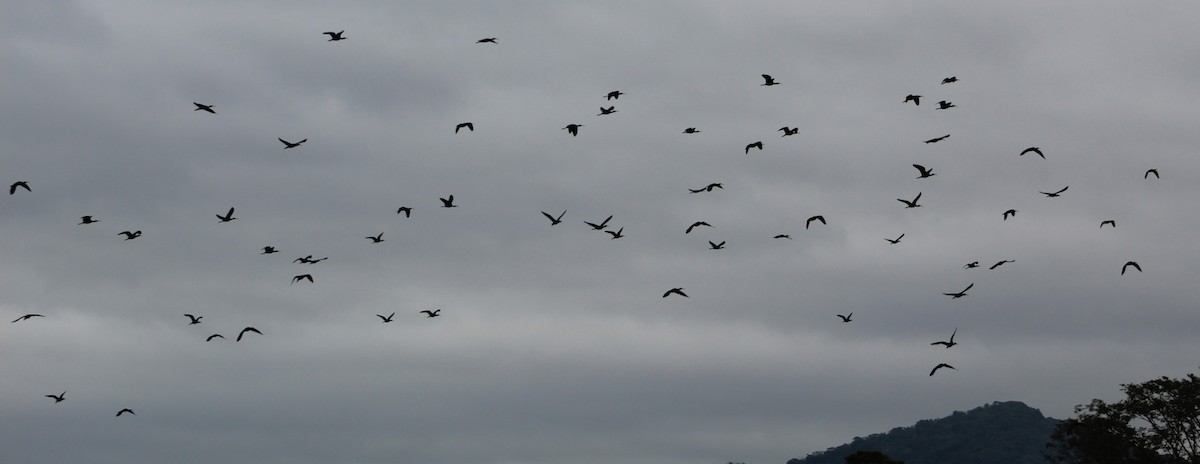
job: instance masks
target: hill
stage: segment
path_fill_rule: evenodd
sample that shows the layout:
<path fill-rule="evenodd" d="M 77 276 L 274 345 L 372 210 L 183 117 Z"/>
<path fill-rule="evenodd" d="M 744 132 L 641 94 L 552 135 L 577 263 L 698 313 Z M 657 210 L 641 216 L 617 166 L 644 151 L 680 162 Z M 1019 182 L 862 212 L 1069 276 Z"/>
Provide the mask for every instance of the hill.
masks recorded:
<path fill-rule="evenodd" d="M 803 459 L 790 459 L 787 464 L 843 464 L 846 456 L 858 451 L 879 451 L 894 459 L 910 464 L 1046 464 L 1042 452 L 1058 420 L 1043 416 L 1040 411 L 1017 401 L 991 403 L 966 412 L 956 411 L 949 416 L 938 419 L 922 420 L 911 426 L 894 428 L 890 432 L 856 438 L 850 443 L 811 454 Z"/>

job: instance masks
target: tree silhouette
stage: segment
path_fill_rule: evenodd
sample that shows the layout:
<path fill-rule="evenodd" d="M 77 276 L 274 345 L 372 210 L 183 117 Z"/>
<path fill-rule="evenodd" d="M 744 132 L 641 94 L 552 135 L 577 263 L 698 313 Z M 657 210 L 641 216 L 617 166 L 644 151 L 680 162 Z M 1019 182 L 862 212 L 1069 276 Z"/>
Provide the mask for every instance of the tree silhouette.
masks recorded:
<path fill-rule="evenodd" d="M 904 462 L 891 459 L 886 455 L 877 451 L 859 451 L 845 457 L 846 464 L 904 464 Z"/>

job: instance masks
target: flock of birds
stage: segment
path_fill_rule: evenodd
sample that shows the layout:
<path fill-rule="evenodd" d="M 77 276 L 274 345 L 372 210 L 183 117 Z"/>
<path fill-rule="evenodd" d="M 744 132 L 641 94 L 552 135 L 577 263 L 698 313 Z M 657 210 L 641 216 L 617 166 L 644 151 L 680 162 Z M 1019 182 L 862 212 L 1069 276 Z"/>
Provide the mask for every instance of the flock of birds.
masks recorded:
<path fill-rule="evenodd" d="M 624 237 L 624 226 L 611 231 L 609 224 L 613 215 L 598 221 L 581 221 L 593 230 L 606 232 L 613 241 Z M 912 199 L 896 198 L 906 209 L 921 207 L 922 192 L 918 192 Z M 567 210 L 556 214 L 540 211 L 552 227 L 562 224 Z M 721 182 L 714 182 L 688 191 L 692 194 L 706 193 L 725 188 Z M 948 340 L 931 342 L 932 346 L 942 345 L 946 350 L 959 344 L 955 340 L 959 328 L 955 328 Z M 14 196 L 20 189 L 33 193 L 28 180 L 11 183 L 9 193 Z M 318 258 L 308 255 L 294 259 L 292 263 L 312 265 L 325 261 L 328 257 Z M 676 297 L 689 298 L 683 287 L 673 287 L 664 292 L 661 298 Z M 247 334 L 263 335 L 262 331 L 252 326 L 245 326 L 237 335 L 235 341 L 240 343 Z M 215 214 L 221 224 L 237 220 L 234 207 L 230 207 L 224 214 Z M 936 175 L 931 168 L 918 164 L 912 164 L 918 171 L 918 179 L 926 179 Z M 279 138 L 284 150 L 301 148 L 308 140 L 304 138 L 294 142 Z M 315 282 L 314 276 L 309 272 L 292 276 L 291 284 Z M 952 299 L 964 298 L 974 286 L 973 281 L 960 291 L 942 293 Z M 816 224 L 828 225 L 824 215 L 814 215 L 805 220 L 805 230 Z M 215 105 L 193 102 L 194 110 L 218 115 Z M 1038 147 L 1031 146 L 1019 152 L 1018 156 L 1033 154 L 1045 160 L 1047 155 Z M 324 32 L 332 43 L 347 40 L 344 31 Z M 562 127 L 572 137 L 577 136 L 584 124 L 572 123 Z M 684 234 L 690 234 L 698 228 L 713 226 L 705 221 L 696 221 L 684 229 Z M 464 130 L 474 132 L 474 122 L 461 122 L 454 127 L 455 135 Z M 762 86 L 771 87 L 783 84 L 768 74 L 762 74 Z M 1141 266 L 1136 261 L 1128 261 L 1121 267 L 1120 274 L 1124 275 L 1130 268 L 1142 272 Z M 923 96 L 909 93 L 902 102 L 920 106 Z M 139 238 L 143 232 L 139 230 L 118 232 L 127 241 Z M 442 208 L 456 208 L 454 194 L 440 199 Z M 952 365 L 943 362 L 935 365 L 928 373 L 932 376 L 942 369 L 957 369 Z M 755 141 L 744 146 L 744 153 L 749 154 L 752 149 L 763 150 L 763 141 Z M 1038 192 L 1048 198 L 1058 198 L 1068 190 L 1067 186 L 1052 192 Z M 777 130 L 785 137 L 796 135 L 800 129 L 785 126 Z M 619 91 L 612 91 L 603 96 L 606 102 L 617 100 L 626 93 Z M 940 100 L 935 110 L 945 110 L 957 107 L 952 101 Z M 611 115 L 618 112 L 614 104 L 607 107 L 601 106 L 599 116 Z M 84 215 L 78 225 L 88 225 L 101 222 L 92 215 Z M 200 325 L 204 316 L 184 314 L 188 319 L 188 325 Z M 66 390 L 58 394 L 45 394 L 57 404 L 66 400 Z M 441 317 L 441 309 L 418 311 L 427 318 Z M 15 323 L 45 316 L 41 314 L 24 314 L 11 322 Z M 1001 219 L 1005 221 L 1016 217 L 1017 209 L 1009 209 L 1001 213 Z M 395 213 L 411 218 L 412 206 L 400 206 Z M 384 242 L 383 232 L 364 238 L 375 244 Z M 382 323 L 394 322 L 395 311 L 388 315 L 376 314 Z M 726 242 L 707 241 L 711 250 L 723 250 Z M 272 245 L 262 246 L 262 254 L 267 255 L 281 252 Z M 891 245 L 900 244 L 905 234 L 883 239 Z M 851 323 L 854 319 L 852 313 L 835 315 L 844 323 Z M 926 140 L 926 144 L 938 143 L 951 137 L 947 134 Z M 1148 169 L 1144 175 L 1144 180 L 1153 175 L 1156 179 L 1160 179 L 1158 169 Z M 498 44 L 497 39 L 493 37 L 476 40 L 480 44 Z M 226 338 L 218 332 L 205 337 L 206 342 Z M 1101 230 L 1106 225 L 1116 228 L 1116 220 L 1106 219 L 1100 222 Z M 683 129 L 683 134 L 698 134 L 702 131 L 693 126 Z M 943 85 L 957 83 L 959 78 L 952 76 L 941 80 Z M 964 265 L 963 269 L 973 269 L 981 266 L 977 260 Z M 992 270 L 1015 260 L 1001 260 L 990 266 Z M 121 408 L 115 415 L 135 414 L 131 408 Z M 790 234 L 776 234 L 774 239 L 791 239 Z"/>

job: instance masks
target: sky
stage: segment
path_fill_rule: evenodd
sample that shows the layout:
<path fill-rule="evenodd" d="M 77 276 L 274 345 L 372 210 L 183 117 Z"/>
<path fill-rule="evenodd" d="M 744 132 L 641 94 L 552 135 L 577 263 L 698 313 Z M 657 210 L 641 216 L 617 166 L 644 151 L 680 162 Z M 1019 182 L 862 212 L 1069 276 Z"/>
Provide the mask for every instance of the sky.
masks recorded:
<path fill-rule="evenodd" d="M 1091 399 L 1120 400 L 1120 385 L 1197 371 L 1199 195 L 1200 39 L 1195 2 L 853 2 L 546 2 L 0 1 L 0 186 L 28 182 L 0 203 L 0 462 L 178 463 L 779 463 L 874 433 L 998 401 L 1018 400 L 1060 419 Z M 955 332 L 956 347 L 932 346 Z M 918 209 L 897 202 L 921 195 Z M 603 232 L 587 226 L 612 216 Z M 920 180 L 915 163 L 934 171 Z M 689 297 L 662 294 L 679 286 Z"/>

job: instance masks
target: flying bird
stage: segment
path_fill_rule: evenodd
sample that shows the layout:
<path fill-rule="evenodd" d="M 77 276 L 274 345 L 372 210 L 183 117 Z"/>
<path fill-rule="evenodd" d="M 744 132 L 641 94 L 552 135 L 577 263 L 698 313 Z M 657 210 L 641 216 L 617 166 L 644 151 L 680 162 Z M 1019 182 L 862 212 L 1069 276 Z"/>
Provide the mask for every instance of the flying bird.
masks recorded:
<path fill-rule="evenodd" d="M 540 211 L 545 217 L 551 221 L 551 226 L 557 225 L 562 222 L 562 218 L 565 214 L 566 210 L 565 210 L 556 217 L 552 216 L 544 211 Z"/>
<path fill-rule="evenodd" d="M 894 239 L 890 239 L 886 238 L 884 240 L 892 244 L 898 244 L 905 235 L 905 234 L 902 233 L 901 235 Z"/>
<path fill-rule="evenodd" d="M 234 211 L 234 207 L 231 207 L 224 217 L 219 214 L 215 215 L 220 219 L 220 223 L 229 222 L 238 218 L 233 217 Z"/>
<path fill-rule="evenodd" d="M 93 219 L 93 217 L 89 215 L 90 216 L 82 216 L 81 218 L 81 222 L 77 225 L 92 224 L 90 223 L 100 222 L 99 220 Z"/>
<path fill-rule="evenodd" d="M 612 217 L 612 214 L 603 221 L 598 224 L 586 221 L 584 221 L 587 225 L 591 226 L 594 230 L 600 230 L 604 229 L 609 221 Z"/>
<path fill-rule="evenodd" d="M 959 292 L 955 293 L 943 293 L 944 295 L 953 297 L 951 299 L 957 299 L 968 295 L 965 293 L 973 287 L 973 282 L 966 287 L 966 288 Z"/>
<path fill-rule="evenodd" d="M 665 298 L 672 294 L 677 294 L 683 297 L 689 297 L 683 292 L 683 288 L 673 288 L 664 293 L 662 297 Z"/>
<path fill-rule="evenodd" d="M 914 208 L 922 206 L 918 204 L 918 202 L 923 192 L 919 192 L 917 196 L 911 201 L 902 199 L 898 199 L 896 200 L 906 204 L 906 208 Z"/>
<path fill-rule="evenodd" d="M 790 128 L 786 126 L 783 127 L 778 130 L 784 132 L 783 137 L 794 135 L 797 134 L 799 130 L 798 127 L 794 128 Z"/>
<path fill-rule="evenodd" d="M 125 409 L 122 409 L 116 413 L 116 417 L 120 417 L 123 413 L 128 413 L 132 415 L 136 415 L 132 409 L 128 408 L 123 408 Z"/>
<path fill-rule="evenodd" d="M 603 232 L 610 234 L 611 235 L 611 239 L 618 239 L 624 237 L 623 232 L 623 227 L 615 231 L 609 231 L 607 230 Z"/>
<path fill-rule="evenodd" d="M 399 214 L 403 213 L 406 217 L 411 217 L 411 213 L 412 207 L 403 206 L 399 207 L 396 213 Z"/>
<path fill-rule="evenodd" d="M 690 128 L 686 128 L 683 132 L 685 134 L 691 134 L 700 133 L 701 131 L 694 127 L 688 127 Z"/>
<path fill-rule="evenodd" d="M 806 224 L 806 231 L 813 221 L 819 221 L 822 225 L 827 225 L 825 218 L 821 215 L 816 215 L 807 219 Z"/>
<path fill-rule="evenodd" d="M 1142 270 L 1139 264 L 1133 261 L 1129 261 L 1123 265 L 1121 270 L 1121 274 L 1122 276 L 1126 272 L 1127 268 L 1131 266 L 1135 268 L 1138 272 L 1142 272 Z"/>
<path fill-rule="evenodd" d="M 202 323 L 199 321 L 204 317 L 202 316 L 195 316 L 191 314 L 185 314 L 183 315 L 187 317 L 191 320 L 190 321 L 189 325 L 194 325 Z"/>
<path fill-rule="evenodd" d="M 54 399 L 56 404 L 65 400 L 65 391 L 59 395 L 55 395 L 49 394 L 43 396 L 47 397 L 52 398 Z"/>
<path fill-rule="evenodd" d="M 718 188 L 723 189 L 723 185 L 720 183 L 711 183 L 706 186 L 698 189 L 687 189 L 692 193 L 711 192 L 714 188 Z"/>
<path fill-rule="evenodd" d="M 248 332 L 252 332 L 257 334 L 262 335 L 262 332 L 253 327 L 248 326 L 243 329 L 239 334 L 235 341 L 240 342 L 243 336 Z"/>
<path fill-rule="evenodd" d="M 389 316 L 385 317 L 382 315 L 377 314 L 378 317 L 381 318 L 383 323 L 389 323 L 393 321 L 393 318 L 395 314 L 395 312 L 394 312 L 389 315 Z"/>
<path fill-rule="evenodd" d="M 979 266 L 979 262 L 978 261 L 974 261 L 964 265 L 964 269 L 971 269 L 975 268 Z"/>
<path fill-rule="evenodd" d="M 606 100 L 620 99 L 619 98 L 620 95 L 624 95 L 626 93 L 619 91 L 612 91 L 606 94 Z"/>
<path fill-rule="evenodd" d="M 691 225 L 685 230 L 685 234 L 689 234 L 695 227 L 703 226 L 712 227 L 711 225 L 704 221 L 697 221 Z"/>
<path fill-rule="evenodd" d="M 787 239 L 791 240 L 792 238 L 787 234 L 778 234 L 780 235 L 776 235 L 772 238 L 777 239 Z"/>
<path fill-rule="evenodd" d="M 725 243 L 727 242 L 723 241 L 719 243 L 715 243 L 711 241 L 708 241 L 709 245 L 710 245 L 710 249 L 715 250 L 719 250 L 724 249 Z"/>
<path fill-rule="evenodd" d="M 348 39 L 343 36 L 344 30 L 337 32 L 323 32 L 323 34 L 331 36 L 330 37 L 329 41 L 338 41 Z"/>
<path fill-rule="evenodd" d="M 14 194 L 19 186 L 31 192 L 30 188 L 27 181 L 17 181 L 10 185 L 10 195 Z"/>
<path fill-rule="evenodd" d="M 761 141 L 757 141 L 757 142 L 749 144 L 745 147 L 745 153 L 748 154 L 749 150 L 752 148 L 757 148 L 761 151 L 763 149 L 763 145 Z"/>
<path fill-rule="evenodd" d="M 1058 197 L 1061 193 L 1065 192 L 1068 188 L 1070 186 L 1065 186 L 1065 187 L 1061 189 L 1056 192 L 1051 193 L 1049 192 L 1038 192 L 1050 198 Z"/>
<path fill-rule="evenodd" d="M 762 76 L 765 82 L 764 84 L 761 84 L 761 86 L 769 86 L 778 85 L 781 83 L 776 82 L 774 78 L 771 76 L 767 74 L 762 74 Z"/>
<path fill-rule="evenodd" d="M 569 134 L 573 136 L 577 136 L 579 128 L 585 126 L 581 124 L 569 124 L 562 129 L 568 130 Z"/>
<path fill-rule="evenodd" d="M 143 232 L 139 230 L 134 232 L 124 231 L 117 234 L 126 236 L 125 240 L 132 240 L 141 236 Z"/>
<path fill-rule="evenodd" d="M 919 103 L 921 96 L 919 95 L 910 94 L 905 97 L 905 99 L 902 103 L 908 103 L 906 102 L 912 101 L 914 104 L 919 106 Z"/>
<path fill-rule="evenodd" d="M 958 79 L 955 75 L 950 77 L 944 78 L 941 83 L 942 84 L 953 83 L 958 81 Z"/>
<path fill-rule="evenodd" d="M 382 232 L 376 236 L 368 236 L 364 238 L 371 240 L 373 244 L 374 243 L 379 243 L 385 240 L 383 239 L 382 238 L 383 232 Z"/>
<path fill-rule="evenodd" d="M 1100 228 L 1103 228 L 1104 225 L 1107 224 L 1111 225 L 1114 229 L 1115 227 L 1115 220 L 1103 220 L 1100 225 Z"/>
<path fill-rule="evenodd" d="M 928 144 L 932 143 L 936 143 L 945 139 L 949 137 L 951 135 L 949 134 L 942 136 L 933 138 L 925 141 L 924 143 Z"/>
<path fill-rule="evenodd" d="M 271 246 L 264 246 L 263 248 L 263 252 L 260 254 L 270 254 L 277 253 L 278 251 L 275 247 Z"/>
<path fill-rule="evenodd" d="M 836 316 L 840 318 L 841 318 L 842 322 L 844 323 L 848 323 L 852 321 L 852 317 L 853 313 L 852 312 L 846 315 L 837 314 Z"/>
<path fill-rule="evenodd" d="M 1160 179 L 1159 173 L 1157 169 L 1153 168 L 1151 168 L 1146 171 L 1144 175 L 1144 179 L 1148 179 L 1149 174 L 1154 174 L 1156 178 L 1156 179 Z"/>
<path fill-rule="evenodd" d="M 304 139 L 298 142 L 294 143 L 289 142 L 281 138 L 277 139 L 284 144 L 286 144 L 285 145 L 284 149 L 288 149 L 297 147 L 306 142 L 307 140 L 308 139 Z"/>
<path fill-rule="evenodd" d="M 11 322 L 14 323 L 20 321 L 26 320 L 30 319 L 34 317 L 46 317 L 40 314 L 27 314 L 22 316 L 21 316 Z"/>
<path fill-rule="evenodd" d="M 932 169 L 925 169 L 924 165 L 917 164 L 913 164 L 912 167 L 920 171 L 920 176 L 916 179 L 925 179 L 925 177 L 931 177 L 936 175 Z"/>
<path fill-rule="evenodd" d="M 456 125 L 455 130 L 455 134 L 459 133 L 460 129 L 465 128 L 469 129 L 468 130 L 473 132 L 473 123 L 471 122 L 464 122 Z"/>
<path fill-rule="evenodd" d="M 937 109 L 942 110 L 954 107 L 957 107 L 953 103 L 948 101 L 943 100 L 938 102 L 939 107 L 934 109 Z"/>
<path fill-rule="evenodd" d="M 478 39 L 476 43 L 485 43 L 498 44 L 497 40 L 498 39 L 494 37 L 490 37 L 488 38 Z"/>
<path fill-rule="evenodd" d="M 952 332 L 952 335 L 948 341 L 939 341 L 931 343 L 931 345 L 944 345 L 948 349 L 958 344 L 954 340 L 956 334 L 957 328 Z"/>
<path fill-rule="evenodd" d="M 313 259 L 311 254 L 307 256 L 295 259 L 292 263 L 313 264 L 318 263 L 321 261 L 328 259 L 328 257 L 319 259 Z"/>
<path fill-rule="evenodd" d="M 209 342 L 215 338 L 218 338 L 225 339 L 225 337 L 219 334 L 212 334 L 206 338 L 206 342 Z"/>
<path fill-rule="evenodd" d="M 944 367 L 947 368 L 956 370 L 957 369 L 948 364 L 944 363 L 940 363 L 931 370 L 929 376 L 933 376 L 939 369 Z"/>
<path fill-rule="evenodd" d="M 441 309 L 437 309 L 432 311 L 426 310 L 419 311 L 419 313 L 427 314 L 427 318 L 432 318 L 440 316 L 440 313 Z"/>
<path fill-rule="evenodd" d="M 989 267 L 989 270 L 993 270 L 1002 265 L 1006 263 L 1016 262 L 1013 260 L 1002 260 Z"/>
<path fill-rule="evenodd" d="M 443 207 L 448 208 L 456 207 L 458 206 L 453 204 L 454 199 L 454 195 L 449 195 L 448 198 L 439 198 L 443 205 Z"/>
<path fill-rule="evenodd" d="M 1018 154 L 1022 156 L 1025 154 L 1030 153 L 1034 153 L 1038 155 L 1043 159 L 1046 159 L 1043 153 L 1039 147 L 1028 147 Z"/>
<path fill-rule="evenodd" d="M 202 104 L 195 102 L 192 103 L 197 107 L 192 111 L 205 111 L 213 114 L 217 114 L 213 108 L 213 105 L 208 105 Z"/>
<path fill-rule="evenodd" d="M 609 108 L 600 107 L 600 111 L 602 111 L 596 116 L 611 114 L 617 112 L 617 111 L 614 106 L 607 107 Z"/>
<path fill-rule="evenodd" d="M 311 274 L 305 274 L 301 275 L 295 275 L 291 283 L 293 284 L 299 281 L 306 280 L 307 280 L 311 283 L 314 283 L 313 278 Z"/>
<path fill-rule="evenodd" d="M 1006 220 L 1010 217 L 1014 217 L 1017 212 L 1017 210 L 1013 209 L 1009 209 L 1003 213 L 1002 220 Z"/>

